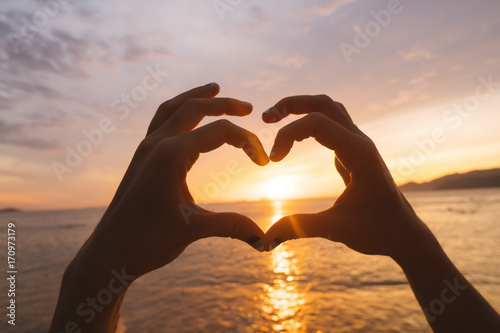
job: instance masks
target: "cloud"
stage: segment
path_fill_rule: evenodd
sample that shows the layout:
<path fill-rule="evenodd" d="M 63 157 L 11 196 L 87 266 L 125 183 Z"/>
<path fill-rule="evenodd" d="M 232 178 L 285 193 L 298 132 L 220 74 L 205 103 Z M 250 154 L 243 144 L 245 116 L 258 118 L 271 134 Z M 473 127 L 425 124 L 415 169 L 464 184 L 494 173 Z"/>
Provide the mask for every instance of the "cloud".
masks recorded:
<path fill-rule="evenodd" d="M 26 40 L 24 44 L 19 44 L 17 49 L 12 45 L 2 45 L 7 54 L 7 60 L 10 64 L 9 69 L 10 74 L 18 76 L 25 74 L 27 70 L 60 75 L 73 78 L 86 77 L 85 69 L 84 63 L 91 60 L 88 50 L 90 45 L 97 44 L 91 39 L 85 39 L 76 37 L 65 31 L 57 28 L 52 28 L 49 32 L 34 36 L 30 40 Z"/>
<path fill-rule="evenodd" d="M 303 4 L 308 7 L 308 11 L 313 13 L 319 16 L 326 16 L 330 15 L 335 12 L 339 8 L 348 3 L 356 1 L 357 0 L 314 0 L 316 1 L 303 0 Z"/>
<path fill-rule="evenodd" d="M 261 7 L 256 6 L 252 6 L 249 8 L 248 15 L 250 17 L 246 18 L 249 21 L 237 26 L 237 29 L 241 31 L 249 30 L 252 31 L 258 31 L 263 29 L 268 25 L 269 21 L 265 12 Z"/>
<path fill-rule="evenodd" d="M 254 74 L 252 78 L 241 82 L 241 87 L 246 88 L 255 88 L 260 91 L 268 91 L 277 89 L 281 87 L 288 79 L 288 75 L 280 72 L 268 70 L 259 70 Z"/>
<path fill-rule="evenodd" d="M 432 54 L 424 50 L 420 49 L 418 50 L 413 50 L 404 52 L 400 52 L 404 60 L 411 61 L 409 62 L 414 62 L 423 60 L 427 60 L 435 58 Z"/>
<path fill-rule="evenodd" d="M 16 78 L 18 77 L 13 78 L 8 75 L 1 75 L 0 80 L 0 113 L 4 112 L 13 112 L 18 107 L 35 99 L 40 98 L 47 100 L 61 100 L 66 98 L 64 93 L 61 92 L 44 83 L 38 82 L 34 79 L 28 80 L 24 77 Z"/>
<path fill-rule="evenodd" d="M 424 73 L 423 73 L 418 77 L 411 79 L 409 83 L 411 85 L 421 89 L 426 88 L 429 86 L 429 80 L 437 76 L 435 71 L 429 71 Z"/>
<path fill-rule="evenodd" d="M 10 123 L 0 118 L 0 131 L 2 134 L 0 137 L 0 144 L 15 146 L 33 149 L 51 149 L 59 147 L 59 144 L 52 140 L 40 137 L 34 137 L 26 133 L 32 131 L 34 128 L 41 127 L 51 126 L 59 121 L 54 119 L 41 117 L 41 115 L 33 114 L 31 118 L 33 122 L 29 125 L 20 123 Z"/>
<path fill-rule="evenodd" d="M 151 48 L 144 45 L 143 41 L 148 38 L 142 34 L 124 36 L 113 32 L 105 33 L 97 32 L 96 27 L 104 26 L 105 17 L 92 7 L 72 6 L 73 15 L 68 14 L 77 27 L 77 22 L 87 22 L 87 28 L 82 30 L 66 27 L 55 19 L 42 27 L 36 28 L 26 38 L 22 33 L 25 24 L 29 26 L 30 20 L 22 19 L 31 16 L 19 9 L 11 9 L 3 14 L 7 21 L 0 23 L 0 35 L 9 37 L 0 40 L 0 56 L 8 65 L 6 69 L 9 74 L 16 76 L 26 76 L 26 70 L 34 71 L 72 78 L 88 78 L 87 67 L 92 64 L 108 65 L 116 63 L 116 59 L 129 62 L 139 62 L 150 56 L 171 56 L 170 52 L 164 48 L 159 47 Z M 89 26 L 88 22 L 95 23 Z"/>
<path fill-rule="evenodd" d="M 311 62 L 308 59 L 308 58 L 298 53 L 293 54 L 277 54 L 270 56 L 266 61 L 270 63 L 280 67 L 288 67 L 295 68 L 299 69 Z"/>
<path fill-rule="evenodd" d="M 121 39 L 120 43 L 122 51 L 121 59 L 130 62 L 141 62 L 150 57 L 155 56 L 163 56 L 170 57 L 174 54 L 164 48 L 158 47 L 152 49 L 148 47 L 141 45 L 141 42 L 144 38 L 140 36 L 127 35 Z"/>

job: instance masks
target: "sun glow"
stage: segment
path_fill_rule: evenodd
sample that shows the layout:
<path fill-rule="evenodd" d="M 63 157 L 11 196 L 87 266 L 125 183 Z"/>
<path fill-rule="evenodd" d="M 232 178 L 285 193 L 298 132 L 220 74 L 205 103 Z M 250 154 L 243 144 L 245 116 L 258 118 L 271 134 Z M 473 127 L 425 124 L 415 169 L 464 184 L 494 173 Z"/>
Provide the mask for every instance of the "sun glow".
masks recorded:
<path fill-rule="evenodd" d="M 302 274 L 294 250 L 285 243 L 280 245 L 272 251 L 270 253 L 268 266 L 270 270 L 274 274 L 272 283 L 264 284 L 262 292 L 258 298 L 260 310 L 260 317 L 263 318 L 262 325 L 257 331 L 262 332 L 294 332 L 298 333 L 307 331 L 306 323 L 304 319 L 305 314 L 308 313 L 308 302 L 307 295 L 308 287 L 304 288 L 300 283 Z M 275 200 L 272 204 L 272 215 L 277 217 L 287 213 L 285 203 Z"/>
<path fill-rule="evenodd" d="M 266 197 L 272 200 L 278 200 L 295 198 L 298 195 L 296 183 L 298 182 L 298 176 L 294 175 L 283 175 L 274 177 L 268 180 L 262 184 L 262 191 Z"/>
<path fill-rule="evenodd" d="M 273 224 L 285 215 L 284 211 L 283 210 L 283 204 L 281 201 L 277 200 L 276 200 L 272 202 L 273 208 L 273 213 L 270 218 L 269 221 L 271 226 Z"/>

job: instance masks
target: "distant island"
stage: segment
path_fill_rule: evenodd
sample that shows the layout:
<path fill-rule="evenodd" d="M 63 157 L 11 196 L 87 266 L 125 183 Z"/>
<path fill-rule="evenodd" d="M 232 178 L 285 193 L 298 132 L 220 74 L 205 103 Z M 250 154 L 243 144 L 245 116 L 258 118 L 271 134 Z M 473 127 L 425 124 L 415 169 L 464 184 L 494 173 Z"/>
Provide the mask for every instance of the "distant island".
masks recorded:
<path fill-rule="evenodd" d="M 400 186 L 400 189 L 404 191 L 422 191 L 445 190 L 459 189 L 480 188 L 500 187 L 500 168 L 495 169 L 481 170 L 473 171 L 461 174 L 459 173 L 448 175 L 435 179 L 431 181 L 422 183 L 410 182 Z"/>
<path fill-rule="evenodd" d="M 21 211 L 20 209 L 9 207 L 11 208 L 8 208 L 0 209 L 0 213 L 18 212 L 22 212 Z"/>

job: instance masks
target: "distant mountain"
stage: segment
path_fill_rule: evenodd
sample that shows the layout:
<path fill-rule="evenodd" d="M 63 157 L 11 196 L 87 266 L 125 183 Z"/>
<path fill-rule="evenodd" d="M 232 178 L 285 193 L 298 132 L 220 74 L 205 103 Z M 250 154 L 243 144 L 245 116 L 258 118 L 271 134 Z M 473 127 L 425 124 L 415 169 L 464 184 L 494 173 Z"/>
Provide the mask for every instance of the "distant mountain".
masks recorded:
<path fill-rule="evenodd" d="M 16 212 L 18 212 L 22 211 L 16 208 L 3 208 L 5 209 L 0 209 L 0 213 Z"/>
<path fill-rule="evenodd" d="M 404 191 L 419 191 L 442 190 L 476 188 L 500 187 L 500 168 L 484 170 L 478 170 L 460 174 L 458 173 L 444 176 L 428 182 L 420 183 L 410 182 L 400 186 L 400 189 Z"/>

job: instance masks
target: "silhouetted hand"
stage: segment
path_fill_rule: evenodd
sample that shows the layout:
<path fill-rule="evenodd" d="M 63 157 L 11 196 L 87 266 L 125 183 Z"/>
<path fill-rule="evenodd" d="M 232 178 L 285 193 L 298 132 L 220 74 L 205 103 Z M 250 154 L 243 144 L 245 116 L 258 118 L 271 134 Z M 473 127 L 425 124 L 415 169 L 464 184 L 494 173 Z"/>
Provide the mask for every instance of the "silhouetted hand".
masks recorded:
<path fill-rule="evenodd" d="M 242 148 L 256 164 L 264 165 L 268 164 L 268 158 L 258 138 L 252 133 L 237 126 L 226 120 L 219 120 L 194 130 L 193 130 L 205 116 L 233 115 L 238 116 L 248 115 L 252 110 L 251 104 L 228 98 L 211 98 L 219 92 L 219 86 L 199 87 L 184 93 L 162 104 L 153 118 L 146 137 L 140 145 L 108 210 L 92 236 L 103 247 L 112 247 L 117 256 L 129 270 L 138 276 L 163 266 L 173 260 L 191 243 L 201 238 L 213 236 L 230 237 L 239 239 L 245 242 L 255 236 L 262 239 L 264 235 L 260 228 L 246 216 L 234 213 L 214 213 L 203 209 L 195 204 L 186 184 L 187 173 L 198 158 L 200 153 L 208 152 L 217 148 L 225 143 Z"/>
<path fill-rule="evenodd" d="M 184 93 L 162 104 L 153 118 L 146 137 L 139 146 L 111 204 L 91 238 L 102 244 L 98 247 L 112 247 L 117 256 L 129 270 L 138 276 L 163 266 L 173 260 L 191 243 L 201 238 L 216 236 L 236 238 L 246 242 L 254 236 L 263 238 L 263 231 L 248 217 L 234 213 L 216 213 L 208 211 L 195 204 L 186 184 L 187 173 L 201 154 L 216 149 L 225 143 L 242 148 L 257 165 L 267 165 L 268 158 L 258 138 L 252 133 L 237 126 L 226 120 L 219 120 L 194 130 L 193 130 L 205 116 L 233 115 L 238 116 L 248 115 L 252 110 L 251 104 L 228 98 L 212 98 L 219 92 L 219 86 L 214 85 L 199 87 Z"/>
<path fill-rule="evenodd" d="M 322 237 L 341 242 L 358 252 L 391 256 L 401 267 L 429 323 L 435 332 L 443 333 L 472 332 L 500 332 L 500 316 L 455 266 L 447 256 L 430 230 L 417 216 L 394 182 L 385 164 L 372 141 L 355 126 L 342 104 L 332 101 L 328 96 L 296 96 L 283 99 L 263 115 L 264 122 L 275 122 L 290 114 L 309 114 L 287 125 L 278 132 L 270 157 L 272 161 L 280 161 L 288 154 L 294 142 L 313 137 L 324 146 L 335 151 L 335 164 L 346 185 L 344 192 L 328 210 L 315 214 L 298 214 L 284 217 L 275 223 L 266 233 L 266 247 L 271 250 L 283 241 L 306 237 Z"/>
<path fill-rule="evenodd" d="M 258 138 L 253 134 L 225 120 L 219 120 L 199 128 L 194 129 L 205 116 L 233 115 L 246 116 L 253 110 L 250 104 L 229 98 L 213 98 L 219 91 L 218 85 L 212 84 L 190 90 L 164 103 L 160 106 L 149 127 L 146 138 L 141 142 L 121 183 L 110 205 L 95 230 L 65 271 L 58 302 L 50 331 L 112 332 L 117 319 L 119 310 L 128 286 L 138 277 L 167 264 L 179 256 L 188 245 L 199 239 L 212 236 L 230 237 L 239 239 L 262 251 L 264 247 L 264 233 L 250 218 L 236 213 L 216 213 L 205 210 L 194 202 L 186 183 L 187 173 L 202 153 L 211 151 L 226 143 L 242 149 L 257 165 L 266 165 L 269 160 Z"/>
<path fill-rule="evenodd" d="M 322 145 L 336 152 L 335 164 L 346 185 L 345 190 L 331 208 L 316 214 L 298 214 L 285 217 L 276 222 L 266 233 L 267 241 L 271 248 L 284 241 L 292 239 L 308 237 L 322 237 L 343 243 L 356 251 L 367 254 L 378 254 L 396 257 L 411 253 L 421 245 L 422 240 L 434 240 L 433 236 L 425 225 L 416 215 L 394 182 L 374 143 L 354 124 L 343 105 L 332 100 L 327 96 L 295 96 L 282 99 L 271 109 L 263 114 L 263 120 L 268 123 L 278 121 L 289 114 L 307 114 L 306 116 L 283 127 L 278 133 L 270 156 L 272 161 L 280 161 L 288 154 L 294 142 L 313 137 Z M 425 243 L 431 246 L 435 242 Z"/>

